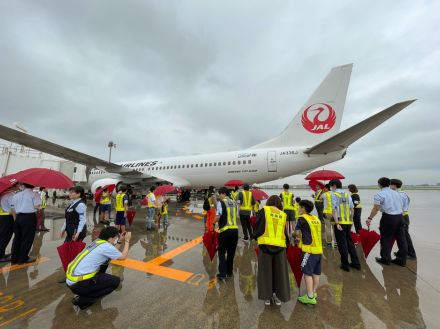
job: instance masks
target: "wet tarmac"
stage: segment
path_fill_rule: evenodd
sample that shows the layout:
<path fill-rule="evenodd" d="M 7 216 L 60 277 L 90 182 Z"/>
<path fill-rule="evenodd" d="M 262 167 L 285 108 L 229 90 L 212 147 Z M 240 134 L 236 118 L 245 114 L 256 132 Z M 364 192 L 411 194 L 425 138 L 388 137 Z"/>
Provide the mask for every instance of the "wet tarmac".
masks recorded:
<path fill-rule="evenodd" d="M 379 250 L 377 245 L 366 260 L 361 256 L 362 271 L 342 272 L 339 268 L 339 253 L 335 250 L 325 249 L 318 306 L 307 307 L 296 302 L 298 290 L 290 272 L 292 300 L 280 307 L 275 306 L 265 307 L 262 301 L 258 300 L 256 284 L 257 260 L 253 245 L 239 241 L 234 267 L 234 276 L 226 282 L 217 282 L 215 278 L 218 263 L 216 258 L 211 262 L 200 242 L 203 229 L 203 221 L 200 214 L 202 201 L 194 201 L 189 204 L 172 203 L 169 229 L 150 232 L 145 231 L 144 210 L 139 209 L 132 228 L 133 236 L 128 260 L 114 263 L 107 271 L 121 277 L 121 285 L 115 292 L 99 301 L 86 311 L 78 311 L 71 305 L 72 293 L 65 285 L 58 282 L 64 275 L 56 249 L 62 242 L 57 235 L 63 223 L 62 219 L 46 220 L 51 232 L 36 234 L 31 254 L 39 258 L 39 262 L 28 266 L 11 266 L 2 262 L 0 269 L 0 327 L 17 328 L 242 328 L 440 328 L 438 311 L 440 303 L 440 243 L 438 238 L 440 227 L 438 216 L 440 209 L 438 191 L 408 191 L 412 204 L 410 211 L 411 224 L 410 229 L 418 256 L 418 261 L 409 260 L 406 268 L 379 265 L 373 261 Z M 368 216 L 374 191 L 360 191 L 364 206 L 363 219 Z M 310 196 L 310 191 L 301 190 L 293 192 L 302 197 Z M 91 211 L 88 226 L 91 232 L 94 227 Z M 48 212 L 59 213 L 62 208 L 50 208 Z M 85 240 L 88 244 L 91 240 L 90 233 Z M 305 292 L 304 281 L 301 287 L 301 293 Z M 372 227 L 377 229 L 377 217 Z M 280 191 L 267 191 L 274 195 Z M 358 245 L 358 254 L 362 252 Z"/>

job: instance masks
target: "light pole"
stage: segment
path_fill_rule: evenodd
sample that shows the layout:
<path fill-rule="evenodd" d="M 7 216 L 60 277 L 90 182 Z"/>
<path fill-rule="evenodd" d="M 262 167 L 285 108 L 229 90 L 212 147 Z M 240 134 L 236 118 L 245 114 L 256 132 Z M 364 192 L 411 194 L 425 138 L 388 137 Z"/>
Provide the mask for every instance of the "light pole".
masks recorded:
<path fill-rule="evenodd" d="M 108 142 L 109 152 L 109 161 L 108 161 L 110 164 L 111 160 L 111 156 L 112 148 L 116 148 L 116 144 L 112 141 L 110 141 Z"/>

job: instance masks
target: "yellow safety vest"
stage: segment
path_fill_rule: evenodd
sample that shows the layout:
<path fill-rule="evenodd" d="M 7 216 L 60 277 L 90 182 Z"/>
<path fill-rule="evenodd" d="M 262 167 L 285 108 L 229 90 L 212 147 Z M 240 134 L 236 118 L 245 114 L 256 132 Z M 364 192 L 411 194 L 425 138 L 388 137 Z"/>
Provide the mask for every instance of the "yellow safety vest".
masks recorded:
<path fill-rule="evenodd" d="M 252 193 L 249 191 L 242 191 L 243 201 L 241 205 L 240 206 L 240 210 L 246 210 L 251 211 L 252 209 Z"/>
<path fill-rule="evenodd" d="M 266 221 L 265 230 L 264 234 L 258 237 L 257 241 L 259 245 L 269 245 L 273 246 L 286 248 L 285 226 L 286 220 L 287 215 L 282 211 L 274 207 L 268 206 L 263 206 Z"/>
<path fill-rule="evenodd" d="M 115 210 L 118 212 L 125 211 L 124 198 L 126 194 L 127 193 L 119 193 L 116 195 Z"/>
<path fill-rule="evenodd" d="M 10 215 L 10 213 L 5 211 L 0 207 L 0 216 L 5 216 Z"/>
<path fill-rule="evenodd" d="M 322 242 L 321 237 L 321 221 L 315 216 L 310 215 L 306 214 L 304 214 L 299 217 L 303 217 L 307 222 L 310 228 L 312 240 L 311 244 L 306 245 L 306 244 L 301 243 L 301 248 L 304 253 L 315 254 L 322 254 L 323 252 Z"/>
<path fill-rule="evenodd" d="M 259 201 L 256 201 L 254 205 L 254 209 L 253 207 L 254 212 L 258 212 L 259 211 L 260 203 Z"/>
<path fill-rule="evenodd" d="M 292 203 L 293 194 L 290 192 L 284 192 L 284 191 L 280 194 L 282 194 L 283 208 L 283 210 L 294 210 L 294 207 Z"/>
<path fill-rule="evenodd" d="M 168 215 L 168 206 L 167 204 L 163 204 L 162 209 L 162 210 L 161 214 L 164 215 Z"/>
<path fill-rule="evenodd" d="M 236 204 L 232 200 L 227 197 L 222 201 L 225 203 L 227 211 L 227 224 L 221 228 L 219 229 L 219 233 L 221 233 L 229 229 L 238 229 L 237 222 L 237 217 Z"/>
<path fill-rule="evenodd" d="M 353 222 L 350 218 L 350 214 L 349 201 L 350 195 L 349 197 L 348 193 L 344 192 L 342 194 L 337 192 L 333 192 L 337 197 L 339 201 L 338 203 L 339 213 L 338 212 L 339 219 L 338 223 L 341 224 L 353 224 Z"/>
<path fill-rule="evenodd" d="M 157 205 L 154 203 L 150 203 L 150 196 L 155 194 L 153 192 L 149 192 L 147 195 L 147 200 L 148 204 L 147 207 L 150 208 L 157 208 Z"/>
<path fill-rule="evenodd" d="M 103 204 L 107 204 L 111 203 L 110 196 L 110 194 L 105 192 L 103 192 L 101 196 L 101 198 L 100 203 Z"/>
<path fill-rule="evenodd" d="M 359 203 L 354 205 L 355 208 L 362 208 L 362 205 L 360 201 L 359 202 Z M 350 193 L 353 195 L 358 195 L 358 193 Z"/>
<path fill-rule="evenodd" d="M 332 206 L 332 202 L 331 193 L 332 192 L 328 191 L 324 193 L 324 195 L 326 199 L 326 206 L 323 211 L 324 214 L 332 214 L 333 207 Z"/>
<path fill-rule="evenodd" d="M 321 197 L 321 195 L 323 191 L 320 188 L 320 190 L 316 192 L 314 199 L 315 203 L 319 202 L 323 202 L 320 197 Z"/>
<path fill-rule="evenodd" d="M 235 191 L 232 191 L 231 194 L 231 199 L 234 201 L 238 200 L 237 199 L 237 195 L 238 197 L 239 192 Z"/>
<path fill-rule="evenodd" d="M 298 212 L 299 208 L 299 205 L 296 201 L 293 206 L 294 208 L 295 218 L 298 218 L 299 214 Z"/>
<path fill-rule="evenodd" d="M 45 209 L 46 207 L 46 194 L 45 192 L 41 194 L 41 209 Z"/>
<path fill-rule="evenodd" d="M 75 259 L 71 262 L 69 264 L 66 273 L 66 278 L 71 281 L 73 282 L 77 282 L 90 279 L 94 277 L 99 271 L 99 269 L 96 271 L 88 274 L 78 275 L 80 276 L 73 275 L 74 272 L 79 263 L 84 259 L 84 257 L 94 250 L 95 248 L 104 243 L 108 243 L 107 241 L 99 239 L 97 239 L 85 249 L 77 255 Z"/>

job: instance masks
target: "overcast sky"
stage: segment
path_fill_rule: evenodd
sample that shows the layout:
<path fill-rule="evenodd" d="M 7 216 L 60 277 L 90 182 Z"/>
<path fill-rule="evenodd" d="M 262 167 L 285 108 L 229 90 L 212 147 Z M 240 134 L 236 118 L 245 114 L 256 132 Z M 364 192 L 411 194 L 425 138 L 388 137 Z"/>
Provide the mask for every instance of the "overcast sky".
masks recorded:
<path fill-rule="evenodd" d="M 103 1 L 5 1 L 0 1 L 0 123 L 10 126 L 17 121 L 32 134 L 101 158 L 108 157 L 107 143 L 111 138 L 117 145 L 112 160 L 118 161 L 233 150 L 249 147 L 272 137 L 282 131 L 332 67 L 348 63 L 354 64 L 342 125 L 346 128 L 396 102 L 414 98 L 419 100 L 351 146 L 345 159 L 325 167 L 343 172 L 349 181 L 360 184 L 374 184 L 381 175 L 400 177 L 407 183 L 440 183 L 440 103 L 440 2 L 436 1 L 311 1 Z M 303 176 L 290 181 L 303 182 Z"/>

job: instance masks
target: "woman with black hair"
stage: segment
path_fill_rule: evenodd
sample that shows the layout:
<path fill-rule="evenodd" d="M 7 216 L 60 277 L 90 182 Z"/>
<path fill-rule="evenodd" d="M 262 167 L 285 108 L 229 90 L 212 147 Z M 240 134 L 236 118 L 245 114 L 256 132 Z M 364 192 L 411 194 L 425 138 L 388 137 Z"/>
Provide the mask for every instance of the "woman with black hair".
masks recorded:
<path fill-rule="evenodd" d="M 82 241 L 85 237 L 87 232 L 86 221 L 86 198 L 84 188 L 80 186 L 76 186 L 69 189 L 69 197 L 71 201 L 70 205 L 66 208 L 65 213 L 66 222 L 63 226 L 59 237 L 63 238 L 66 234 L 65 242 L 72 241 Z"/>
<path fill-rule="evenodd" d="M 351 193 L 351 197 L 353 202 L 354 208 L 353 220 L 356 232 L 357 234 L 362 229 L 361 216 L 362 211 L 362 207 L 359 194 L 356 185 L 352 184 L 350 184 L 349 186 L 348 184 L 348 189 Z"/>
<path fill-rule="evenodd" d="M 283 207 L 280 197 L 276 195 L 272 195 L 267 201 L 265 206 L 257 213 L 256 229 L 254 233 L 255 238 L 259 246 L 257 284 L 258 282 L 258 298 L 264 301 L 265 305 L 269 306 L 272 300 L 276 305 L 280 306 L 282 302 L 288 302 L 290 299 L 290 290 L 287 263 L 286 254 L 286 249 L 289 242 L 289 238 L 287 230 L 287 215 L 282 211 Z"/>

